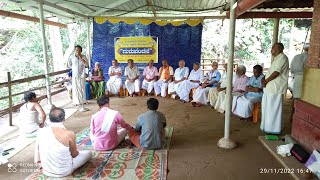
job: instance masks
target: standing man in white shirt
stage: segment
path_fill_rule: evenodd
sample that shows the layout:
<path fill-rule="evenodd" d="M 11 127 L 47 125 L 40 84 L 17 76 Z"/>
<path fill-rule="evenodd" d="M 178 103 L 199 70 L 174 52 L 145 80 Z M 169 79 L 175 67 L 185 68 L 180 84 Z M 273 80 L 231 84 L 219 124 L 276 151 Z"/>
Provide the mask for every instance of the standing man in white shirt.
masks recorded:
<path fill-rule="evenodd" d="M 122 72 L 121 67 L 118 66 L 118 62 L 115 58 L 112 62 L 112 66 L 110 66 L 108 71 L 109 79 L 107 83 L 107 95 L 112 94 L 118 94 L 120 97 L 119 91 L 120 93 L 120 88 L 122 85 L 122 78 L 121 80 Z"/>
<path fill-rule="evenodd" d="M 82 52 L 82 48 L 80 45 L 76 45 L 78 46 L 75 46 L 75 55 L 72 55 L 69 59 L 67 63 L 68 68 L 72 68 L 72 95 L 73 105 L 79 105 L 83 103 L 85 103 L 86 99 L 85 90 L 85 68 L 88 67 L 88 62 L 87 58 L 83 55 L 81 54 Z"/>
<path fill-rule="evenodd" d="M 139 78 L 140 74 L 138 67 L 134 65 L 134 63 L 132 59 L 129 59 L 128 61 L 128 65 L 125 69 L 125 75 L 126 77 L 125 86 L 128 91 L 129 95 L 133 97 L 138 93 L 140 92 L 140 82 Z"/>
<path fill-rule="evenodd" d="M 147 67 L 144 68 L 143 75 L 144 79 L 142 83 L 142 89 L 144 89 L 146 90 L 148 94 L 150 94 L 154 87 L 154 83 L 156 82 L 157 76 L 159 76 L 158 70 L 154 65 L 153 67 L 154 61 L 152 60 L 150 60 Z"/>
<path fill-rule="evenodd" d="M 199 86 L 203 79 L 203 72 L 200 68 L 200 64 L 197 62 L 193 64 L 193 69 L 190 73 L 188 80 L 183 81 L 180 85 L 177 91 L 177 95 L 180 97 L 180 101 L 185 102 L 189 102 L 189 94 L 192 89 L 195 88 L 199 87 Z"/>
<path fill-rule="evenodd" d="M 289 64 L 288 57 L 283 53 L 284 47 L 282 43 L 275 43 L 272 48 L 271 52 L 274 59 L 268 71 L 265 76 L 262 80 L 262 84 L 265 88 L 264 89 L 264 93 L 262 99 L 261 112 L 262 110 L 261 120 L 261 124 L 260 129 L 266 133 L 275 134 L 280 134 L 281 132 L 282 117 L 283 101 L 284 95 L 287 91 L 288 84 L 289 70 Z"/>
<path fill-rule="evenodd" d="M 171 82 L 168 86 L 168 94 L 172 94 L 175 95 L 180 85 L 183 81 L 187 80 L 189 73 L 189 68 L 187 67 L 185 67 L 185 62 L 184 60 L 180 60 L 179 62 L 179 66 L 175 71 L 174 75 L 173 79 L 174 78 L 173 82 Z"/>

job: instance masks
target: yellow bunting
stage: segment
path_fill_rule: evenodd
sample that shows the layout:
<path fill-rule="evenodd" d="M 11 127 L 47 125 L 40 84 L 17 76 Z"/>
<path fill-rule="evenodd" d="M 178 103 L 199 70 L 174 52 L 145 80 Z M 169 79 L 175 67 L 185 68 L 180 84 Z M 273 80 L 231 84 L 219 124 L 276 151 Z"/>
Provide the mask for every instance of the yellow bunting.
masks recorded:
<path fill-rule="evenodd" d="M 183 24 L 187 24 L 191 26 L 196 26 L 201 23 L 203 23 L 203 19 L 184 20 L 180 21 L 160 20 L 155 20 L 139 18 L 120 19 L 112 18 L 98 17 L 94 17 L 95 22 L 99 24 L 102 24 L 108 21 L 113 24 L 121 22 L 124 22 L 128 24 L 133 24 L 137 22 L 139 22 L 144 25 L 148 25 L 152 23 L 153 22 L 155 22 L 157 25 L 164 26 L 168 24 L 172 24 L 174 26 L 179 26 Z"/>

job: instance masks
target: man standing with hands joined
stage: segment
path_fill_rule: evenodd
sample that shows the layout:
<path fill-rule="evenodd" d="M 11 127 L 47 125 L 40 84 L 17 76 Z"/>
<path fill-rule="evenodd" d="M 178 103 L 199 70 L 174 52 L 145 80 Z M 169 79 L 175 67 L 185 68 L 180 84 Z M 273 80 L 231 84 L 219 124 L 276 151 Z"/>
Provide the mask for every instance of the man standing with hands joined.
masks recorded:
<path fill-rule="evenodd" d="M 264 88 L 264 93 L 262 99 L 261 109 L 262 113 L 261 118 L 261 124 L 260 129 L 266 133 L 271 134 L 280 134 L 281 132 L 282 117 L 283 99 L 288 87 L 289 67 L 288 57 L 283 53 L 284 47 L 282 43 L 275 43 L 272 48 L 271 52 L 274 59 L 268 71 L 265 76 L 261 81 Z"/>
<path fill-rule="evenodd" d="M 72 93 L 73 105 L 79 105 L 85 102 L 86 98 L 85 93 L 85 67 L 88 67 L 88 62 L 87 58 L 83 55 L 81 54 L 82 52 L 82 47 L 78 45 L 76 46 L 75 47 L 75 55 L 70 57 L 67 64 L 68 68 L 72 68 Z"/>

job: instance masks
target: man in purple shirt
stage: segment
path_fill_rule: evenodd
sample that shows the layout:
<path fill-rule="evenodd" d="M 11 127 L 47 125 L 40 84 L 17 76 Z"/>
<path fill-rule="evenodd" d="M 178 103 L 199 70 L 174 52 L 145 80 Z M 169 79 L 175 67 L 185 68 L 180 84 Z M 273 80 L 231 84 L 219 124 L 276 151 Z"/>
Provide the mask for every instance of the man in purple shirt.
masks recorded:
<path fill-rule="evenodd" d="M 124 139 L 127 134 L 127 130 L 132 127 L 126 123 L 123 119 L 119 112 L 114 110 L 110 109 L 109 100 L 108 96 L 105 95 L 100 97 L 97 101 L 97 103 L 100 107 L 100 111 L 96 113 L 92 116 L 90 127 L 90 137 L 93 146 L 95 150 L 109 150 L 113 149 Z"/>
<path fill-rule="evenodd" d="M 144 79 L 142 83 L 142 89 L 145 89 L 149 95 L 153 89 L 155 81 L 156 81 L 157 77 L 158 76 L 159 76 L 158 70 L 154 65 L 153 67 L 154 61 L 152 60 L 150 60 L 147 67 L 144 68 L 143 75 Z"/>

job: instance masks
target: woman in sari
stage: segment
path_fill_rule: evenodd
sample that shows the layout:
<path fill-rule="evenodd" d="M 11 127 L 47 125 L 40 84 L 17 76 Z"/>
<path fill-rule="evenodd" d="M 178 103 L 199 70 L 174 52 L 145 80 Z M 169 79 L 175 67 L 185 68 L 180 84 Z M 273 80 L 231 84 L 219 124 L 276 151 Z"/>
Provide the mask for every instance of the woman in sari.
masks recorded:
<path fill-rule="evenodd" d="M 95 68 L 92 70 L 91 75 L 91 82 L 93 89 L 93 96 L 94 98 L 98 98 L 103 95 L 105 94 L 105 85 L 103 71 L 100 66 L 100 63 L 98 62 L 95 63 Z"/>

